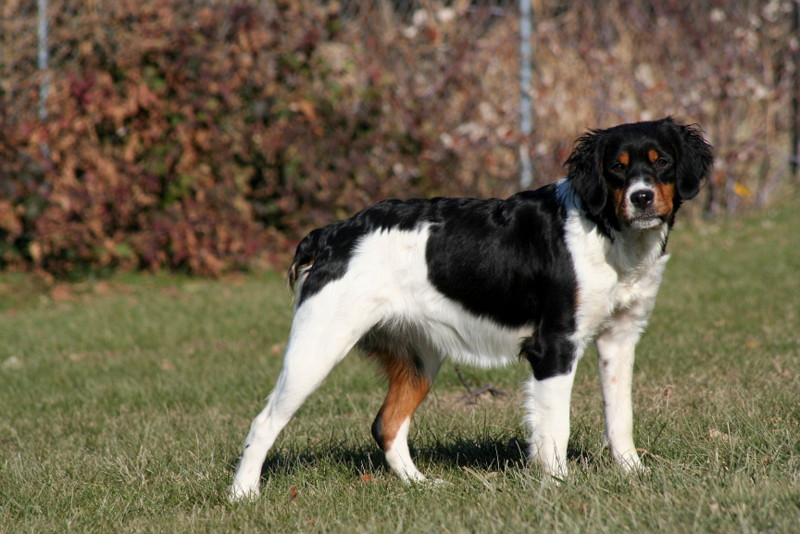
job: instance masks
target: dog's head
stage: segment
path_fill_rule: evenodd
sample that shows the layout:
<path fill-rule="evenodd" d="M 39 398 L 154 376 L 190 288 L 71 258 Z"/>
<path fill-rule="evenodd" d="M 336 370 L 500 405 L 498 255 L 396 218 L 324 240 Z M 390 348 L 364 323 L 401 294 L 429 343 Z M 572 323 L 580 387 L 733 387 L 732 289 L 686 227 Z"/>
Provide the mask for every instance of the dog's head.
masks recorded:
<path fill-rule="evenodd" d="M 567 160 L 568 178 L 588 213 L 594 217 L 601 217 L 616 229 L 626 228 L 645 229 L 657 226 L 663 222 L 672 223 L 675 213 L 682 203 L 698 194 L 701 184 L 710 174 L 713 162 L 712 147 L 704 140 L 698 127 L 678 125 L 669 117 L 661 120 L 626 124 L 603 130 L 594 130 L 579 138 L 574 150 Z"/>

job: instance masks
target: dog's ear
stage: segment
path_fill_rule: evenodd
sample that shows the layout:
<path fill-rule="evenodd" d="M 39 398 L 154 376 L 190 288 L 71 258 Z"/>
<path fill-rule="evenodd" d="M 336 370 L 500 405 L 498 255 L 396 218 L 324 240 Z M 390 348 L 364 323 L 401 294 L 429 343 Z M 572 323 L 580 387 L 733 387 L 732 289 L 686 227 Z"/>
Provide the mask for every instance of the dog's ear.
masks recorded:
<path fill-rule="evenodd" d="M 713 165 L 713 147 L 703 138 L 701 129 L 696 125 L 676 125 L 670 120 L 671 125 L 677 135 L 677 146 L 679 158 L 677 168 L 677 190 L 679 197 L 683 200 L 691 199 L 699 193 L 702 182 L 709 178 Z"/>
<path fill-rule="evenodd" d="M 602 131 L 594 130 L 581 136 L 576 142 L 575 148 L 565 163 L 568 169 L 568 178 L 573 188 L 581 200 L 585 208 L 593 215 L 598 215 L 602 212 L 607 200 L 607 188 L 603 175 L 603 154 L 605 147 L 605 137 Z"/>

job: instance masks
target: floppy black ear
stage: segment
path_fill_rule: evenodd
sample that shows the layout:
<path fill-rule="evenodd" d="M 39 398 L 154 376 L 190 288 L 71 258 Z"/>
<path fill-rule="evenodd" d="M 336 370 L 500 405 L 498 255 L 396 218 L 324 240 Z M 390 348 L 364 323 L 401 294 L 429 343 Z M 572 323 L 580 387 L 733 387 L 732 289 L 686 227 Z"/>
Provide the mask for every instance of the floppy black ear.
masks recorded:
<path fill-rule="evenodd" d="M 603 132 L 595 130 L 580 137 L 577 141 L 574 149 L 565 164 L 568 168 L 568 179 L 587 210 L 594 215 L 598 215 L 602 212 L 606 202 L 607 194 L 607 188 L 603 176 L 602 161 L 605 144 Z"/>
<path fill-rule="evenodd" d="M 692 198 L 698 194 L 703 180 L 709 178 L 713 165 L 713 147 L 703 138 L 701 129 L 696 125 L 690 125 L 684 126 L 674 125 L 678 131 L 678 143 L 679 159 L 677 169 L 677 191 L 680 198 L 684 200 Z"/>

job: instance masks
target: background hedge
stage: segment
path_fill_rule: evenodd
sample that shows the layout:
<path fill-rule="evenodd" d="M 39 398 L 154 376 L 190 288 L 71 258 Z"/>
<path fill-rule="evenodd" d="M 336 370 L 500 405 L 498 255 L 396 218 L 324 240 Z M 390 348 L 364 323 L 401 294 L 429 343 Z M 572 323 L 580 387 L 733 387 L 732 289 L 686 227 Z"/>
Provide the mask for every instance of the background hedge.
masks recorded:
<path fill-rule="evenodd" d="M 46 120 L 36 114 L 43 73 L 36 71 L 36 14 L 27 1 L 9 0 L 2 5 L 2 69 L 0 85 L 0 267 L 31 268 L 58 275 L 124 269 L 174 269 L 213 275 L 262 260 L 279 265 L 305 230 L 341 218 L 381 198 L 437 195 L 504 196 L 517 190 L 519 147 L 532 152 L 538 185 L 558 178 L 573 140 L 586 129 L 674 114 L 678 120 L 701 123 L 718 152 L 716 174 L 701 203 L 710 214 L 766 203 L 789 179 L 791 109 L 798 48 L 792 1 L 717 0 L 712 2 L 646 1 L 575 2 L 535 1 L 534 135 L 524 140 L 517 127 L 518 17 L 510 7 L 471 2 L 359 3 L 293 0 L 224 2 L 123 0 L 112 2 L 50 0 L 50 81 Z"/>

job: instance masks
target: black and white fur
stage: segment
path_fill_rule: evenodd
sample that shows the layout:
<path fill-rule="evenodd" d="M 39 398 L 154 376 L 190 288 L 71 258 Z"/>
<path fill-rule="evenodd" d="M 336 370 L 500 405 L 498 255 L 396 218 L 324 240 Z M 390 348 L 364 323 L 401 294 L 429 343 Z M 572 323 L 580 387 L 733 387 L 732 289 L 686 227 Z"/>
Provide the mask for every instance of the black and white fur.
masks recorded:
<path fill-rule="evenodd" d="M 648 321 L 668 257 L 664 248 L 680 203 L 696 195 L 712 167 L 712 150 L 694 126 L 682 126 L 668 118 L 593 131 L 580 138 L 567 162 L 568 177 L 540 189 L 522 192 L 504 200 L 435 198 L 430 200 L 384 201 L 366 209 L 351 218 L 311 232 L 299 245 L 289 274 L 296 291 L 295 315 L 280 375 L 265 408 L 252 423 L 231 490 L 232 500 L 258 495 L 262 465 L 277 436 L 303 402 L 355 345 L 380 363 L 388 375 L 389 391 L 371 429 L 392 471 L 405 481 L 424 481 L 408 451 L 407 436 L 412 415 L 429 390 L 446 356 L 458 363 L 490 368 L 528 359 L 533 371 L 526 387 L 526 419 L 531 428 L 530 453 L 546 474 L 559 478 L 567 475 L 570 397 L 577 362 L 590 342 L 596 341 L 605 417 L 605 434 L 613 457 L 625 471 L 642 468 L 632 437 L 631 385 L 635 346 Z"/>

